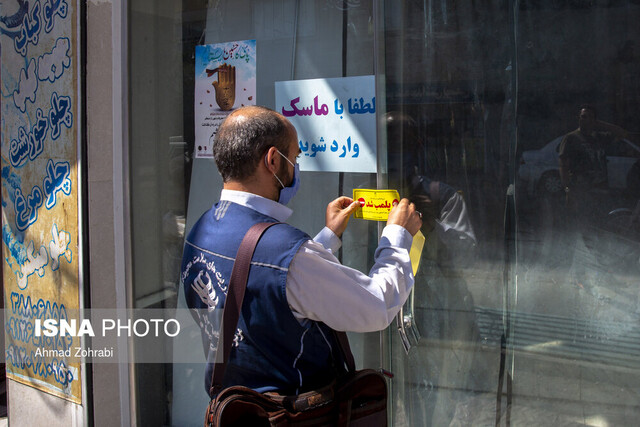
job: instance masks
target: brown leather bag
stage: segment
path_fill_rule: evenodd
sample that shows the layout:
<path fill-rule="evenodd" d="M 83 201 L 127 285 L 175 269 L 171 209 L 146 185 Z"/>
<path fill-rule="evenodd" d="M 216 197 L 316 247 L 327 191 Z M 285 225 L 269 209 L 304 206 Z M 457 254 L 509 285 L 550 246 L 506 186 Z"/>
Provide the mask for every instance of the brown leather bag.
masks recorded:
<path fill-rule="evenodd" d="M 276 393 L 260 393 L 243 386 L 234 386 L 222 388 L 221 384 L 230 354 L 232 340 L 221 340 L 224 344 L 222 362 L 216 363 L 213 370 L 210 394 L 217 396 L 209 403 L 205 416 L 204 427 L 253 426 L 363 426 L 370 427 L 387 426 L 387 386 L 385 376 L 379 371 L 371 369 L 355 370 L 355 364 L 345 332 L 334 331 L 347 366 L 347 373 L 330 384 L 322 388 L 293 396 L 283 396 Z M 224 336 L 232 336 L 236 328 L 244 294 L 252 256 L 258 241 L 266 229 L 278 223 L 261 223 L 253 225 L 243 239 L 237 254 L 233 269 L 223 315 L 222 327 Z"/>
<path fill-rule="evenodd" d="M 361 426 L 374 427 L 387 425 L 386 381 L 381 373 L 371 368 L 355 372 L 324 388 L 294 396 L 282 396 L 272 393 L 260 393 L 243 386 L 233 386 L 222 390 L 215 399 L 211 401 L 208 407 L 204 426 Z"/>

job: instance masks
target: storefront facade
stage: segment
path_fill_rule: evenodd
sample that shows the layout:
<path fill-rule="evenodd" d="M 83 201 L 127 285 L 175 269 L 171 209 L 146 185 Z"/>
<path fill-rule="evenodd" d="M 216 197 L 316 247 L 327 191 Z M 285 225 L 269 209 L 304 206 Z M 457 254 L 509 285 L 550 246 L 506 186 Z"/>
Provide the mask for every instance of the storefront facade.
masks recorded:
<path fill-rule="evenodd" d="M 158 309 L 170 316 L 186 307 L 179 280 L 183 239 L 199 216 L 215 202 L 223 185 L 207 149 L 214 126 L 207 125 L 224 114 L 216 93 L 224 83 L 212 69 L 203 73 L 199 60 L 205 45 L 211 62 L 236 67 L 234 108 L 255 103 L 279 110 L 297 125 L 305 119 L 287 85 L 299 90 L 300 106 L 315 105 L 314 121 L 345 111 L 370 119 L 359 140 L 347 131 L 327 138 L 338 142 L 331 159 L 331 143 L 320 149 L 324 134 L 298 126 L 302 152 L 324 160 L 303 167 L 300 192 L 290 204 L 294 212 L 290 223 L 314 235 L 324 224 L 325 205 L 339 195 L 351 196 L 354 189 L 390 188 L 415 200 L 431 219 L 421 231 L 427 236 L 413 293 L 396 322 L 380 333 L 349 335 L 359 367 L 383 367 L 396 375 L 389 383 L 391 425 L 629 425 L 640 415 L 640 307 L 640 226 L 636 204 L 640 198 L 640 32 L 640 2 L 634 0 L 492 1 L 462 5 L 453 1 L 301 0 L 132 0 L 116 2 L 94 0 L 78 4 L 79 110 L 79 180 L 86 189 L 78 194 L 83 261 L 77 266 L 81 309 Z M 66 425 L 200 425 L 207 398 L 203 385 L 204 358 L 195 323 L 179 338 L 146 342 L 166 363 L 137 363 L 140 343 L 123 341 L 120 348 L 134 363 L 83 363 L 82 398 L 71 402 L 9 379 L 9 420 L 24 426 L 25 406 L 41 408 L 37 416 Z M 576 199 L 561 175 L 559 153 L 564 136 L 578 128 L 583 104 L 596 108 L 598 145 L 590 165 L 602 165 L 602 180 L 594 181 L 587 201 Z M 364 271 L 370 269 L 381 225 L 377 222 L 353 219 L 343 238 L 342 262 Z M 373 154 L 373 161 L 346 164 L 342 158 L 364 159 L 365 145 Z"/>

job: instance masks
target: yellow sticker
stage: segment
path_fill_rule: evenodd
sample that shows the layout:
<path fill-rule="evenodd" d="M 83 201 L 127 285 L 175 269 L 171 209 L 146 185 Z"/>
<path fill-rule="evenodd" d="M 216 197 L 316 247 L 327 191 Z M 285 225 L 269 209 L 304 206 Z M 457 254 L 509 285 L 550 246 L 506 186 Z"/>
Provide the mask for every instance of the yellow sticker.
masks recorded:
<path fill-rule="evenodd" d="M 360 206 L 354 213 L 354 218 L 361 218 L 367 220 L 386 221 L 392 207 L 399 203 L 400 197 L 398 191 L 394 190 L 364 189 L 353 189 L 353 199 L 360 202 Z"/>
<path fill-rule="evenodd" d="M 413 238 L 413 242 L 410 251 L 410 257 L 414 276 L 416 275 L 419 267 L 421 256 L 426 238 L 419 229 L 416 234 Z"/>

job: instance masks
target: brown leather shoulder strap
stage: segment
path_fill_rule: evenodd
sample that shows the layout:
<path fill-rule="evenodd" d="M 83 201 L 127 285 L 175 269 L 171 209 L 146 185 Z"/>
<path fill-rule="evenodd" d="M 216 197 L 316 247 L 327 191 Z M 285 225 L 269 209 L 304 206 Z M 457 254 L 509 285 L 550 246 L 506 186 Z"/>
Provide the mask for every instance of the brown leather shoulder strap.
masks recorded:
<path fill-rule="evenodd" d="M 253 225 L 246 233 L 238 249 L 231 276 L 228 290 L 223 311 L 223 316 L 216 357 L 212 377 L 210 395 L 217 394 L 222 388 L 222 383 L 230 353 L 244 297 L 252 257 L 259 240 L 268 228 L 280 223 L 276 222 L 270 223 L 264 222 Z M 222 349 L 222 359 L 218 353 Z"/>
<path fill-rule="evenodd" d="M 344 359 L 349 372 L 355 372 L 355 362 L 349 343 L 348 338 L 346 333 L 341 331 L 334 331 L 334 334 L 340 346 L 341 352 Z"/>

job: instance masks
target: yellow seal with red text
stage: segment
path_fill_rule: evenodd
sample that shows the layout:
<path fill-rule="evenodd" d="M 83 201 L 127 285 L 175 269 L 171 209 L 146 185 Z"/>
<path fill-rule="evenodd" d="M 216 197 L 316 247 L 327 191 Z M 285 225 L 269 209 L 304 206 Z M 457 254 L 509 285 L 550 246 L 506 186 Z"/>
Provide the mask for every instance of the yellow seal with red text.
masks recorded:
<path fill-rule="evenodd" d="M 354 218 L 361 218 L 367 220 L 384 221 L 388 220 L 389 213 L 393 207 L 399 203 L 400 197 L 397 190 L 363 189 L 353 189 L 353 200 L 358 201 L 360 206 L 356 210 L 354 214 Z M 413 238 L 412 246 L 410 252 L 410 258 L 414 275 L 417 274 L 425 241 L 425 237 L 419 230 Z"/>
<path fill-rule="evenodd" d="M 397 190 L 382 189 L 353 189 L 353 199 L 359 202 L 360 206 L 354 213 L 354 218 L 361 218 L 367 220 L 386 221 L 392 208 L 399 203 L 400 197 Z"/>

